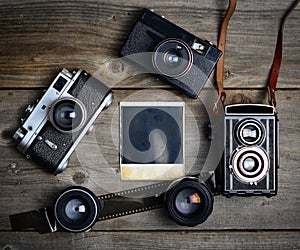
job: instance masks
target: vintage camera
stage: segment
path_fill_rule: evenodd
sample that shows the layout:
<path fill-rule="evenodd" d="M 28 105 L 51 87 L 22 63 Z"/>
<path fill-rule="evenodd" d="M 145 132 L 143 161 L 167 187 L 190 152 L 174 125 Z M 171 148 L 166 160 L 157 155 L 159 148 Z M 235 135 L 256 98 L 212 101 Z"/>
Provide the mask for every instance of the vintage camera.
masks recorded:
<path fill-rule="evenodd" d="M 120 50 L 118 55 L 138 65 L 161 80 L 166 82 L 176 87 L 193 98 L 197 98 L 202 88 L 215 66 L 222 53 L 219 49 L 210 42 L 196 37 L 188 32 L 177 26 L 160 16 L 147 9 L 143 9 L 140 17 L 130 33 L 128 38 Z"/>
<path fill-rule="evenodd" d="M 234 105 L 229 105 L 225 107 L 224 135 L 224 155 L 223 164 L 220 166 L 223 178 L 222 183 L 222 193 L 227 196 L 236 195 L 260 195 L 271 196 L 276 195 L 277 189 L 277 170 L 279 163 L 279 122 L 277 118 L 276 112 L 273 106 L 257 104 L 236 104 Z"/>
<path fill-rule="evenodd" d="M 112 92 L 108 87 L 85 71 L 83 70 L 74 71 L 71 73 L 64 68 L 57 76 L 39 102 L 38 100 L 35 105 L 29 105 L 26 110 L 26 117 L 21 119 L 22 125 L 15 133 L 13 138 L 19 142 L 17 149 L 21 152 L 28 158 L 32 159 L 44 166 L 51 172 L 55 174 L 62 172 L 67 166 L 69 157 L 85 134 L 89 132 L 93 127 L 93 123 L 102 110 L 108 107 L 112 102 L 113 96 Z"/>

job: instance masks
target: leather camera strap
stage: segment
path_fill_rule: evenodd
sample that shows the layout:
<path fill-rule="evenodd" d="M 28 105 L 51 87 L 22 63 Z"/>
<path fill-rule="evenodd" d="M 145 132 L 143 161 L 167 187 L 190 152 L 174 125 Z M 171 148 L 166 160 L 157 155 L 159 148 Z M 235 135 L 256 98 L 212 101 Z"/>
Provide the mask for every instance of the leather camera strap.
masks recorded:
<path fill-rule="evenodd" d="M 56 223 L 53 217 L 53 215 L 51 215 L 53 209 L 51 208 L 45 208 L 38 210 L 34 210 L 22 213 L 11 215 L 9 216 L 11 225 L 13 231 L 22 231 L 27 230 L 29 229 L 36 230 L 41 233 L 45 233 L 58 231 L 57 230 Z"/>
<path fill-rule="evenodd" d="M 232 15 L 236 7 L 236 4 L 237 0 L 229 0 L 229 5 L 227 9 L 226 13 L 222 22 L 220 32 L 218 44 L 218 49 L 222 51 L 222 55 L 219 60 L 216 66 L 216 80 L 218 89 L 219 97 L 217 102 L 222 102 L 220 103 L 223 107 L 226 98 L 226 94 L 223 88 L 224 84 L 223 85 L 224 79 L 224 66 L 225 48 L 226 40 L 227 28 Z"/>
<path fill-rule="evenodd" d="M 299 2 L 299 0 L 296 0 L 291 6 L 285 13 L 281 21 L 280 27 L 278 33 L 276 47 L 273 61 L 270 74 L 268 87 L 270 94 L 270 104 L 276 107 L 276 101 L 275 94 L 277 83 L 279 73 L 280 69 L 282 56 L 283 38 L 283 30 L 285 21 L 292 11 L 295 9 Z"/>
<path fill-rule="evenodd" d="M 216 80 L 219 94 L 218 103 L 221 103 L 224 107 L 224 103 L 226 96 L 225 92 L 223 88 L 224 84 L 224 61 L 225 47 L 227 27 L 231 16 L 233 14 L 236 4 L 236 0 L 229 0 L 229 6 L 226 13 L 221 26 L 220 34 L 219 38 L 218 47 L 223 53 L 220 59 L 217 64 L 216 69 Z M 273 62 L 271 69 L 269 80 L 268 87 L 270 94 L 270 104 L 276 107 L 276 103 L 275 94 L 279 72 L 281 63 L 282 55 L 283 31 L 284 24 L 286 19 L 294 9 L 295 9 L 299 2 L 299 0 L 296 0 L 292 5 L 285 13 L 281 21 L 280 28 L 278 34 L 275 52 Z M 215 106 L 217 108 L 217 102 Z"/>

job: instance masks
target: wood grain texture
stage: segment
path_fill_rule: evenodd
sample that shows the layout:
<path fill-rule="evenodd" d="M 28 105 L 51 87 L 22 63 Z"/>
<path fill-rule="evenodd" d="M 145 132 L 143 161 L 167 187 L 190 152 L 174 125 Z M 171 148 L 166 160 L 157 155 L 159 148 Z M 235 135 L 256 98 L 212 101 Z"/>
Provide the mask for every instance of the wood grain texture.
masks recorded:
<path fill-rule="evenodd" d="M 98 70 L 101 64 L 107 60 L 116 57 L 118 51 L 136 20 L 142 7 L 153 9 L 171 21 L 200 37 L 211 41 L 216 44 L 218 31 L 222 18 L 226 9 L 227 1 L 144 1 L 134 0 L 129 2 L 125 1 L 53 1 L 14 1 L 0 1 L 0 88 L 18 88 L 47 87 L 52 80 L 54 74 L 63 67 L 72 69 L 83 68 L 93 73 Z M 237 9 L 230 22 L 228 32 L 225 65 L 227 76 L 225 87 L 252 88 L 264 87 L 266 83 L 273 56 L 279 22 L 281 17 L 290 4 L 291 0 L 277 1 L 248 0 L 238 2 Z M 279 78 L 279 88 L 298 88 L 300 77 L 299 69 L 300 45 L 300 14 L 299 8 L 287 19 L 284 36 L 284 46 L 282 67 Z M 118 87 L 165 86 L 165 84 L 145 75 L 132 77 L 127 81 L 119 83 Z"/>
<path fill-rule="evenodd" d="M 186 166 L 193 172 L 199 171 L 205 163 L 210 144 L 206 137 L 207 125 L 211 106 L 216 97 L 213 73 L 198 99 L 193 100 L 173 89 L 168 85 L 146 74 L 140 74 L 134 67 L 116 60 L 118 52 L 143 7 L 151 9 L 199 37 L 217 43 L 218 31 L 229 0 L 192 0 L 109 0 L 60 1 L 52 0 L 0 0 L 0 193 L 0 250 L 19 249 L 196 249 L 300 249 L 300 170 L 299 166 L 300 130 L 300 93 L 299 89 L 300 73 L 299 69 L 300 47 L 300 17 L 299 6 L 291 15 L 285 24 L 282 67 L 279 76 L 277 97 L 280 126 L 280 168 L 278 174 L 278 195 L 272 198 L 260 197 L 215 197 L 213 213 L 205 223 L 192 228 L 182 227 L 169 219 L 165 210 L 161 209 L 96 223 L 91 232 L 77 234 L 57 233 L 42 235 L 32 232 L 11 232 L 8 215 L 49 206 L 61 190 L 72 185 L 79 185 L 89 188 L 98 195 L 144 185 L 144 182 L 121 181 L 119 169 L 119 101 L 184 101 L 186 106 Z M 53 176 L 45 172 L 43 167 L 26 160 L 16 149 L 12 137 L 25 108 L 41 95 L 41 89 L 47 88 L 61 68 L 74 69 L 82 68 L 98 76 L 101 80 L 114 89 L 115 97 L 113 104 L 96 119 L 95 129 L 85 137 L 71 157 L 69 166 L 61 175 Z M 266 103 L 267 95 L 261 88 L 265 87 L 273 57 L 280 19 L 293 0 L 244 0 L 239 2 L 229 25 L 225 59 L 225 86 L 227 90 L 227 104 L 239 102 Z"/>
<path fill-rule="evenodd" d="M 118 103 L 125 100 L 136 101 L 155 101 L 162 100 L 173 101 L 180 100 L 186 102 L 186 107 L 192 111 L 186 113 L 186 161 L 191 164 L 194 170 L 201 168 L 206 158 L 207 150 L 209 146 L 205 138 L 205 125 L 208 118 L 205 114 L 201 99 L 193 100 L 176 91 L 154 90 L 115 90 L 115 99 L 111 107 L 103 112 L 96 121 L 95 130 L 84 139 L 72 156 L 69 167 L 60 175 L 53 176 L 43 171 L 42 167 L 24 159 L 24 156 L 17 152 L 12 141 L 11 136 L 18 125 L 18 118 L 22 115 L 22 110 L 28 103 L 32 103 L 39 94 L 40 90 L 24 90 L 16 91 L 6 90 L 0 92 L 0 131 L 1 137 L 0 144 L 1 148 L 0 155 L 1 159 L 0 168 L 1 184 L 0 205 L 2 209 L 0 216 L 0 230 L 10 230 L 8 215 L 51 205 L 58 192 L 71 185 L 81 185 L 89 188 L 99 195 L 113 191 L 118 191 L 146 184 L 137 182 L 125 182 L 120 180 L 119 168 L 118 133 Z M 298 108 L 300 95 L 299 90 L 287 91 L 278 91 L 278 109 L 281 126 L 280 132 L 281 140 L 280 147 L 281 165 L 279 171 L 279 190 L 278 195 L 272 198 L 258 197 L 233 197 L 229 199 L 221 196 L 215 197 L 214 212 L 205 223 L 194 228 L 182 228 L 169 219 L 164 210 L 153 211 L 101 222 L 96 224 L 93 230 L 155 230 L 159 229 L 168 230 L 214 230 L 227 229 L 258 230 L 291 229 L 298 230 L 300 226 L 300 209 L 299 184 L 300 171 L 298 166 L 300 161 L 299 155 L 300 141 L 299 126 L 300 112 Z M 242 94 L 249 98 L 255 103 L 263 100 L 265 92 L 244 90 L 244 91 L 231 91 L 228 96 L 228 103 L 236 98 L 237 94 Z M 199 137 L 195 136 L 195 127 L 199 132 Z M 209 90 L 204 90 L 203 94 L 204 98 Z"/>
<path fill-rule="evenodd" d="M 300 246 L 300 236 L 299 232 L 274 232 L 270 231 L 264 232 L 245 232 L 241 233 L 233 232 L 165 232 L 94 232 L 75 234 L 66 233 L 45 235 L 39 235 L 36 233 L 14 233 L 0 232 L 0 246 L 2 250 L 23 249 L 29 250 L 42 249 L 70 249 L 70 245 L 74 249 L 125 249 L 129 248 L 133 250 L 145 249 L 219 249 L 221 245 L 223 250 L 237 249 L 259 249 L 268 250 L 275 249 L 288 250 L 292 249 L 297 250 Z M 32 241 L 33 238 L 37 240 Z"/>

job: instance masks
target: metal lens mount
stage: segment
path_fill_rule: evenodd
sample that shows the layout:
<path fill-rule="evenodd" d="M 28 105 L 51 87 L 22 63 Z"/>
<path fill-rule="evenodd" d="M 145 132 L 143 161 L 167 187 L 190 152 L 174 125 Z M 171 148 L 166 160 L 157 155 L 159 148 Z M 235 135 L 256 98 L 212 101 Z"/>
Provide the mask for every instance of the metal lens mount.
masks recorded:
<path fill-rule="evenodd" d="M 188 226 L 194 226 L 198 224 L 202 223 L 208 218 L 212 211 L 213 207 L 213 195 L 205 183 L 201 183 L 197 180 L 184 179 L 169 190 L 166 194 L 166 206 L 169 214 L 172 219 L 177 223 L 181 225 Z"/>
<path fill-rule="evenodd" d="M 236 128 L 235 133 L 237 139 L 241 144 L 249 146 L 257 144 L 261 144 L 264 141 L 265 137 L 265 130 L 262 124 L 258 121 L 254 119 L 246 119 L 237 124 Z"/>
<path fill-rule="evenodd" d="M 53 104 L 49 114 L 50 116 L 49 118 L 53 125 L 56 129 L 62 132 L 72 132 L 77 131 L 82 128 L 86 120 L 86 111 L 84 106 L 80 100 L 73 98 L 63 98 L 58 100 L 54 103 Z"/>
<path fill-rule="evenodd" d="M 170 39 L 166 39 L 162 41 L 158 44 L 154 50 L 152 59 L 153 65 L 159 74 L 169 77 L 173 78 L 177 78 L 182 76 L 186 74 L 191 68 L 193 64 L 193 54 L 191 49 L 186 43 L 182 41 L 177 39 L 172 38 Z"/>
<path fill-rule="evenodd" d="M 54 211 L 55 217 L 60 226 L 64 229 L 68 231 L 75 232 L 83 232 L 89 230 L 95 223 L 99 219 L 100 205 L 98 199 L 91 191 L 85 188 L 81 187 L 72 187 L 62 192 L 57 199 L 54 206 Z"/>
<path fill-rule="evenodd" d="M 260 181 L 267 175 L 269 168 L 269 160 L 267 155 L 264 150 L 258 147 L 251 146 L 253 147 L 244 147 L 236 151 L 232 158 L 232 163 L 230 167 L 237 179 L 244 183 L 250 184 L 251 185 L 256 184 Z"/>

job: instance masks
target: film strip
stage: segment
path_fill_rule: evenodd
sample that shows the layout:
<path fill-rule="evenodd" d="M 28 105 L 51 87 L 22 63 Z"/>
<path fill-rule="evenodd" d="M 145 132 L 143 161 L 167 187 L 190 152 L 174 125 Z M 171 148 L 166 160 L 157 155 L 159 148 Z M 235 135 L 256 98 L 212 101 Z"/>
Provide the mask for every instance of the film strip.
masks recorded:
<path fill-rule="evenodd" d="M 100 213 L 99 221 L 101 221 L 133 214 L 139 213 L 156 209 L 161 208 L 163 205 L 165 192 L 170 184 L 172 182 L 168 181 L 141 187 L 131 189 L 123 191 L 99 196 L 98 198 L 100 202 L 102 209 Z"/>

